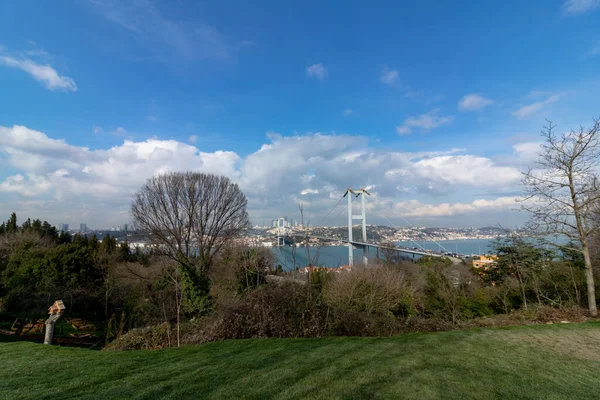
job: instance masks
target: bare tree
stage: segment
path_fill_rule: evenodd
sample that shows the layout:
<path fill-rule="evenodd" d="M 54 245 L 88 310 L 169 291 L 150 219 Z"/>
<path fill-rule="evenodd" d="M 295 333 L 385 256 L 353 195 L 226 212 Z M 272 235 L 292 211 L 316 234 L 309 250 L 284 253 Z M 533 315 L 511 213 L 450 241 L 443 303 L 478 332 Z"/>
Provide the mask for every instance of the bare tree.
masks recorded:
<path fill-rule="evenodd" d="M 173 284 L 175 300 L 176 312 L 176 333 L 177 347 L 181 346 L 180 345 L 180 323 L 182 311 L 184 296 L 184 285 L 182 277 L 181 270 L 177 265 L 171 265 L 167 264 L 165 271 L 169 281 Z M 164 302 L 163 304 L 163 313 L 166 317 L 166 312 L 164 309 Z"/>
<path fill-rule="evenodd" d="M 246 208 L 247 200 L 244 194 L 237 185 L 224 176 L 190 172 L 183 173 L 173 172 L 155 176 L 149 179 L 141 189 L 134 195 L 131 210 L 134 222 L 138 230 L 148 235 L 163 253 L 176 261 L 190 265 L 192 259 L 199 259 L 203 271 L 208 271 L 215 257 L 224 245 L 250 225 Z"/>
<path fill-rule="evenodd" d="M 552 235 L 562 235 L 579 243 L 581 247 L 575 250 L 582 252 L 585 262 L 589 313 L 593 316 L 597 315 L 594 280 L 588 240 L 599 227 L 593 223 L 593 213 L 600 199 L 600 187 L 598 179 L 598 169 L 600 161 L 600 120 L 596 119 L 590 128 L 580 127 L 579 131 L 572 131 L 559 135 L 555 135 L 555 126 L 551 122 L 541 131 L 544 142 L 536 167 L 524 173 L 523 184 L 527 194 L 522 200 L 522 208 L 532 213 L 532 228 L 543 236 Z"/>

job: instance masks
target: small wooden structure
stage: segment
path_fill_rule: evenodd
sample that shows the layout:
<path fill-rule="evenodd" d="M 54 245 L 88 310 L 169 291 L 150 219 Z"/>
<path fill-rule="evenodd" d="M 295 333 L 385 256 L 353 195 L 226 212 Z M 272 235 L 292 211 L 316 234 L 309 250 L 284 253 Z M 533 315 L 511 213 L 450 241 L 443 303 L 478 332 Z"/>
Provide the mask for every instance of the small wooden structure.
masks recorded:
<path fill-rule="evenodd" d="M 52 306 L 50 307 L 49 308 L 49 313 L 50 315 L 61 314 L 65 311 L 66 308 L 62 300 L 56 300 Z"/>
<path fill-rule="evenodd" d="M 87 321 L 81 318 L 67 318 L 67 323 L 71 324 L 74 329 L 78 331 L 94 331 L 96 330 L 96 326 L 94 324 Z"/>

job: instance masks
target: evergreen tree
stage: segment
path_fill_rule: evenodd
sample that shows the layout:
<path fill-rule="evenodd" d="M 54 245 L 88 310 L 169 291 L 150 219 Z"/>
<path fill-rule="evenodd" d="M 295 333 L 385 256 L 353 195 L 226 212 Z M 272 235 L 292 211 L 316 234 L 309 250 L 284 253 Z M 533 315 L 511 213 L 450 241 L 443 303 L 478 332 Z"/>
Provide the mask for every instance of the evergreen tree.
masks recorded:
<path fill-rule="evenodd" d="M 32 226 L 31 220 L 29 217 L 22 225 L 22 229 L 25 230 L 30 230 Z"/>
<path fill-rule="evenodd" d="M 61 244 L 68 244 L 72 242 L 72 238 L 70 234 L 66 232 L 62 231 L 58 237 L 58 243 Z"/>
<path fill-rule="evenodd" d="M 130 249 L 129 245 L 127 241 L 123 241 L 118 247 L 118 257 L 119 261 L 132 261 L 133 259 L 133 255 Z"/>
<path fill-rule="evenodd" d="M 482 277 L 487 283 L 501 283 L 508 277 L 512 277 L 516 278 L 519 284 L 524 308 L 527 308 L 527 292 L 530 280 L 541 271 L 543 267 L 548 265 L 552 258 L 551 252 L 534 246 L 524 238 L 516 234 L 512 234 L 504 238 L 499 239 L 492 244 L 497 255 L 497 259 L 495 263 L 490 266 Z"/>
<path fill-rule="evenodd" d="M 17 218 L 16 213 L 13 212 L 10 217 L 10 218 L 7 223 L 7 232 L 10 233 L 15 233 L 17 230 Z"/>
<path fill-rule="evenodd" d="M 38 233 L 41 234 L 42 234 L 42 223 L 39 219 L 35 219 L 32 223 L 31 225 L 33 230 Z"/>
<path fill-rule="evenodd" d="M 570 263 L 574 266 L 580 268 L 585 268 L 585 264 L 584 257 L 580 249 L 581 247 L 579 244 L 571 240 L 568 244 L 559 248 L 563 260 L 564 260 Z"/>
<path fill-rule="evenodd" d="M 41 234 L 45 236 L 48 236 L 57 240 L 59 236 L 58 233 L 57 229 L 51 225 L 46 221 L 44 221 L 41 226 Z"/>
<path fill-rule="evenodd" d="M 114 254 L 117 248 L 116 240 L 117 239 L 107 234 L 108 235 L 105 235 L 100 244 L 100 251 L 106 254 Z"/>

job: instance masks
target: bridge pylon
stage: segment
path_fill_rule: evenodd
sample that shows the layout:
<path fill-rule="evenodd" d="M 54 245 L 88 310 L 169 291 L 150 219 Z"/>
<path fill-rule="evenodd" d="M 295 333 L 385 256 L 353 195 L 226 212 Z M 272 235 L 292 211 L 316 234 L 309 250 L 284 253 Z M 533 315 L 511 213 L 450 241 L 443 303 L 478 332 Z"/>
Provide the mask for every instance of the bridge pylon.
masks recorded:
<path fill-rule="evenodd" d="M 365 196 L 370 194 L 364 188 L 358 189 L 354 189 L 348 188 L 344 196 L 348 198 L 348 235 L 349 261 L 349 265 L 353 267 L 353 249 L 355 246 L 363 248 L 363 264 L 367 266 L 368 260 L 368 246 L 364 245 L 357 245 L 353 244 L 353 234 L 352 230 L 353 226 L 353 220 L 361 220 L 362 226 L 362 243 L 367 243 L 366 224 L 366 213 Z M 361 214 L 354 215 L 352 205 L 353 199 L 357 198 L 361 197 Z"/>

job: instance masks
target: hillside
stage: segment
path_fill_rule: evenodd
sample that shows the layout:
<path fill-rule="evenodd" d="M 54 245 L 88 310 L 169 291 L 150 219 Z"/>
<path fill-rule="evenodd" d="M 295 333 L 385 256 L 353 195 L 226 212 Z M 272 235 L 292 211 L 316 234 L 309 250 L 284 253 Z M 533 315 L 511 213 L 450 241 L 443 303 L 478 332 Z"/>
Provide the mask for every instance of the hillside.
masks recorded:
<path fill-rule="evenodd" d="M 391 338 L 264 339 L 220 342 L 182 348 L 142 352 L 103 352 L 71 348 L 50 347 L 24 342 L 0 343 L 0 358 L 3 364 L 0 373 L 0 393 L 2 398 L 19 399 L 80 398 L 256 398 L 419 398 L 597 398 L 600 393 L 598 378 L 600 374 L 600 322 L 579 324 L 566 324 L 405 335 Z"/>

